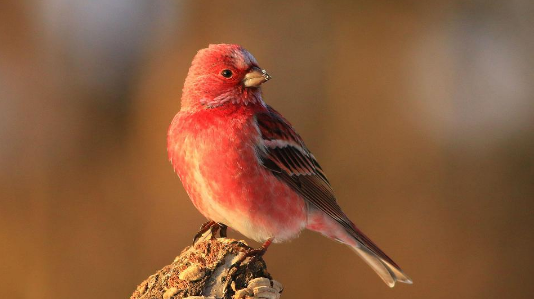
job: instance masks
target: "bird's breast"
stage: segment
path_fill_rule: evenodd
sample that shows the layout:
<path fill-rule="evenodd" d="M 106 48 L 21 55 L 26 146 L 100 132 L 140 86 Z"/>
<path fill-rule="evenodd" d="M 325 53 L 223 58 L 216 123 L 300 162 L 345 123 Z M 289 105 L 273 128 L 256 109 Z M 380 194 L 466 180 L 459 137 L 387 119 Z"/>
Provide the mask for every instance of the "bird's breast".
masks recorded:
<path fill-rule="evenodd" d="M 260 144 L 261 137 L 253 114 L 221 115 L 215 113 L 191 115 L 183 114 L 177 115 L 169 131 L 168 142 L 169 157 L 187 192 L 196 208 L 209 219 L 227 224 L 247 236 L 257 240 L 263 240 L 275 236 L 285 240 L 294 236 L 305 226 L 307 207 L 303 200 L 288 186 L 280 181 L 261 164 L 256 153 Z"/>
<path fill-rule="evenodd" d="M 192 114 L 178 113 L 169 130 L 168 143 L 169 158 L 175 170 L 196 207 L 206 216 L 213 219 L 210 215 L 219 214 L 219 205 L 237 205 L 235 196 L 229 196 L 233 193 L 243 192 L 244 182 L 254 176 L 259 170 L 258 158 L 255 153 L 255 146 L 258 141 L 259 135 L 253 119 L 252 113 L 217 111 L 217 108 Z"/>

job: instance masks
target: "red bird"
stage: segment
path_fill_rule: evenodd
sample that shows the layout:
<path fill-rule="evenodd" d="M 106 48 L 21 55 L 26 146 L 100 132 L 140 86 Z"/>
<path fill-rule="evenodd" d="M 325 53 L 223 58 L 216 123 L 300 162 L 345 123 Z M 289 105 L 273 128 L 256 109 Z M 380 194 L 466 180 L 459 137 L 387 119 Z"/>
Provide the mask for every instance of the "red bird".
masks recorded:
<path fill-rule="evenodd" d="M 252 239 L 264 243 L 263 250 L 272 242 L 281 242 L 297 237 L 302 230 L 306 228 L 348 245 L 370 265 L 389 287 L 393 287 L 397 281 L 412 284 L 411 280 L 394 262 L 352 223 L 338 205 L 331 186 L 322 169 L 299 135 L 284 117 L 263 101 L 260 85 L 272 78 L 259 67 L 255 58 L 241 46 L 228 44 L 218 44 L 199 51 L 193 60 L 184 85 L 180 110 L 173 120 L 168 132 L 168 157 L 196 208 L 213 223 L 225 224 Z"/>

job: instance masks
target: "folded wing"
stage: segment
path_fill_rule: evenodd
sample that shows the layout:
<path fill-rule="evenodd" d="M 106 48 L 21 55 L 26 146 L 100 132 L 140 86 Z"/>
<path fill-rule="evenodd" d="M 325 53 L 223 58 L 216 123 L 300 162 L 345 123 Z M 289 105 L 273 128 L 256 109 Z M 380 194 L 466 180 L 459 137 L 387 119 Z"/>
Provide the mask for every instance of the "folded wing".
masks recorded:
<path fill-rule="evenodd" d="M 257 124 L 263 140 L 263 147 L 258 152 L 261 163 L 276 176 L 299 194 L 313 207 L 322 211 L 340 224 L 361 246 L 356 250 L 373 269 L 391 286 L 396 281 L 411 283 L 410 279 L 404 275 L 400 267 L 381 250 L 351 222 L 338 205 L 331 186 L 321 167 L 312 154 L 305 145 L 302 139 L 293 129 L 289 122 L 276 111 L 268 105 L 268 111 L 256 115 Z"/>

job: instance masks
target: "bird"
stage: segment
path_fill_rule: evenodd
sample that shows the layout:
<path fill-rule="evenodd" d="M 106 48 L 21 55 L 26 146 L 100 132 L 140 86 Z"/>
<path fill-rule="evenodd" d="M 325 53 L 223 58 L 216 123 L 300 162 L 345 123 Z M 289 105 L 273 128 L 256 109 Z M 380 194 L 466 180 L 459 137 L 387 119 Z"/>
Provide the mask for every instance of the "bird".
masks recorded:
<path fill-rule="evenodd" d="M 263 100 L 262 85 L 272 78 L 264 69 L 260 68 L 254 56 L 242 46 L 234 44 L 212 44 L 206 48 L 199 50 L 194 57 L 186 77 L 182 93 L 180 110 L 174 117 L 168 130 L 167 139 L 168 157 L 193 204 L 208 220 L 203 229 L 219 225 L 223 228 L 227 226 L 256 241 L 264 243 L 259 252 L 264 253 L 272 242 L 279 243 L 296 238 L 306 228 L 349 246 L 372 268 L 390 288 L 397 282 L 412 284 L 412 280 L 402 271 L 400 267 L 361 231 L 356 227 L 339 206 L 330 183 L 318 162 L 288 120 Z"/>

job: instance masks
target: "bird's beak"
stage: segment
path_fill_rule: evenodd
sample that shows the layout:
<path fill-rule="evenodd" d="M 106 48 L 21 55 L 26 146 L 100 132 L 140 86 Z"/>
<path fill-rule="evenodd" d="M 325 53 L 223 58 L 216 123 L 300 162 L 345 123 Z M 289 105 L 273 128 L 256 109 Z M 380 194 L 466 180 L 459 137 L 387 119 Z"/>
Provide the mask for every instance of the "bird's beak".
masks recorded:
<path fill-rule="evenodd" d="M 272 77 L 264 70 L 254 67 L 245 75 L 243 81 L 243 85 L 246 87 L 258 87 L 263 83 L 271 79 Z"/>

